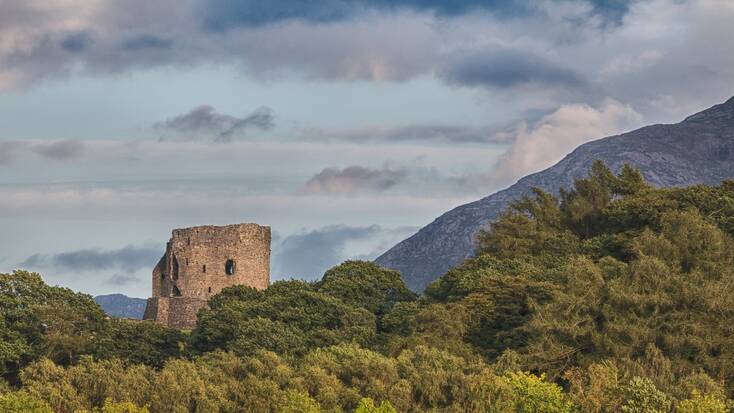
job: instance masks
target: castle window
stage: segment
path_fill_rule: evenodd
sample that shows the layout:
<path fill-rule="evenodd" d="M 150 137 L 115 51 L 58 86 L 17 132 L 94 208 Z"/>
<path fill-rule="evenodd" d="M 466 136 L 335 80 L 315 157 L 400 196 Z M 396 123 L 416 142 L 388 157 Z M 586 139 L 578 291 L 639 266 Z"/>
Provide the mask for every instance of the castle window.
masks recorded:
<path fill-rule="evenodd" d="M 176 285 L 174 285 L 173 288 L 173 295 L 176 297 L 180 297 L 182 295 L 180 291 Z"/>
<path fill-rule="evenodd" d="M 208 293 L 212 294 L 211 293 L 211 287 L 208 287 Z"/>
<path fill-rule="evenodd" d="M 204 264 L 202 268 L 202 270 L 205 274 L 206 272 L 206 265 Z"/>
<path fill-rule="evenodd" d="M 225 271 L 227 275 L 234 275 L 235 271 L 235 263 L 232 259 L 228 259 L 225 264 Z"/>

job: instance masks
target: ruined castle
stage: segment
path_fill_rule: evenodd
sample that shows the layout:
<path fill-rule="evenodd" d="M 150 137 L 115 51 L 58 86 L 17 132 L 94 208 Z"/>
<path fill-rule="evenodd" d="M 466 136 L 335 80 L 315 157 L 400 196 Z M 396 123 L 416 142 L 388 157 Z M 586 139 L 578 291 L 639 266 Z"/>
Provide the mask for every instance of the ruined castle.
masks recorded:
<path fill-rule="evenodd" d="M 271 235 L 269 227 L 252 224 L 239 224 L 223 226 L 204 226 L 173 230 L 172 237 L 167 245 L 165 254 L 154 268 L 152 275 L 152 297 L 148 299 L 144 318 L 175 328 L 190 328 L 196 325 L 197 311 L 206 306 L 208 299 L 226 287 L 236 285 L 245 285 L 264 290 L 269 284 L 269 268 Z"/>

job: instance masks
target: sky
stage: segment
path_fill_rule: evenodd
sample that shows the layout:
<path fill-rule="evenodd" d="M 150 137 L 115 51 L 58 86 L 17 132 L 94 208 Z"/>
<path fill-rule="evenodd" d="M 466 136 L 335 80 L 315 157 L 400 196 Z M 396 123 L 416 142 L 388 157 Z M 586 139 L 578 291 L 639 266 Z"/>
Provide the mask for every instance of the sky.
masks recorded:
<path fill-rule="evenodd" d="M 729 0 L 286 0 L 274 2 L 239 0 L 0 0 L 0 272 L 21 268 L 40 272 L 47 282 L 92 294 L 120 293 L 141 297 L 150 296 L 150 273 L 173 229 L 197 225 L 254 222 L 272 227 L 272 279 L 318 279 L 326 269 L 346 259 L 372 259 L 449 209 L 488 195 L 556 162 L 581 143 L 655 123 L 671 123 L 734 96 L 734 50 L 730 42 L 734 3 Z"/>

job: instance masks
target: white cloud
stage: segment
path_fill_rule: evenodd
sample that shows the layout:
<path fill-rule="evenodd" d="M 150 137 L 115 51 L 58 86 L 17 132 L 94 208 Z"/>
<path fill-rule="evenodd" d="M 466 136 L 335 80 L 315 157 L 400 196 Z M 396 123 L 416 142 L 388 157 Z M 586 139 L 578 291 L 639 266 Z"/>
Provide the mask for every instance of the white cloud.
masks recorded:
<path fill-rule="evenodd" d="M 493 167 L 488 179 L 498 185 L 507 185 L 528 174 L 539 171 L 553 165 L 578 146 L 588 141 L 615 134 L 641 126 L 642 116 L 631 107 L 611 99 L 606 99 L 600 107 L 596 108 L 583 104 L 565 105 L 554 112 L 544 117 L 536 124 L 532 126 L 522 123 L 515 132 L 514 143 Z"/>
<path fill-rule="evenodd" d="M 626 55 L 615 57 L 608 62 L 601 72 L 602 77 L 622 76 L 632 73 L 637 73 L 650 67 L 660 61 L 663 56 L 661 52 L 656 50 L 647 50 L 635 55 Z"/>

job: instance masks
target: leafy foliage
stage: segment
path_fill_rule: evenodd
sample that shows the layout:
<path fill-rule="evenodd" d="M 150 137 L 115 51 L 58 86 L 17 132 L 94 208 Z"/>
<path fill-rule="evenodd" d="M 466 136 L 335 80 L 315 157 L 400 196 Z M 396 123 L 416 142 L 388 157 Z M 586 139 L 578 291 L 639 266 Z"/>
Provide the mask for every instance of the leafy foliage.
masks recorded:
<path fill-rule="evenodd" d="M 646 184 L 638 171 L 626 166 L 616 174 L 597 162 L 587 176 L 556 196 L 536 189 L 532 196 L 516 201 L 488 230 L 478 235 L 476 254 L 431 284 L 420 298 L 407 289 L 397 273 L 366 262 L 348 261 L 326 272 L 320 282 L 278 281 L 262 292 L 245 286 L 229 287 L 211 299 L 191 334 L 148 323 L 106 319 L 90 297 L 44 284 L 36 273 L 0 274 L 0 367 L 9 384 L 0 380 L 0 411 L 116 412 L 456 412 L 725 413 L 733 408 L 731 373 L 734 368 L 734 302 L 730 298 L 734 277 L 734 183 L 658 190 Z"/>
<path fill-rule="evenodd" d="M 76 361 L 79 355 L 91 352 L 97 337 L 105 328 L 105 315 L 89 295 L 72 292 L 67 289 L 46 285 L 38 274 L 21 271 L 16 271 L 11 274 L 0 274 L 0 375 L 13 379 L 19 370 L 30 361 L 42 357 L 48 357 L 61 364 L 66 364 Z"/>
<path fill-rule="evenodd" d="M 399 272 L 382 268 L 371 262 L 359 261 L 347 261 L 327 271 L 320 282 L 315 286 L 318 291 L 337 298 L 352 306 L 365 308 L 376 316 L 378 321 L 398 303 L 414 301 L 417 297 L 415 293 L 409 290 L 402 280 Z"/>
<path fill-rule="evenodd" d="M 143 322 L 123 319 L 111 319 L 108 324 L 105 334 L 100 337 L 94 351 L 95 357 L 103 359 L 122 359 L 130 362 L 143 364 L 156 367 L 162 367 L 166 360 L 182 356 L 182 343 L 185 338 L 181 331 L 164 327 L 156 323 L 147 321 Z"/>
<path fill-rule="evenodd" d="M 251 354 L 258 349 L 265 349 L 291 355 L 302 355 L 312 348 L 322 347 L 353 340 L 366 345 L 376 334 L 375 316 L 365 309 L 351 306 L 337 298 L 317 291 L 313 285 L 298 281 L 282 281 L 274 284 L 266 290 L 259 291 L 243 286 L 228 287 L 211 304 L 211 308 L 200 312 L 198 325 L 191 335 L 194 349 L 203 352 L 219 349 L 227 349 L 239 354 Z"/>
<path fill-rule="evenodd" d="M 0 411 L 8 413 L 51 413 L 54 411 L 43 401 L 33 397 L 24 392 L 17 392 L 0 395 Z"/>

